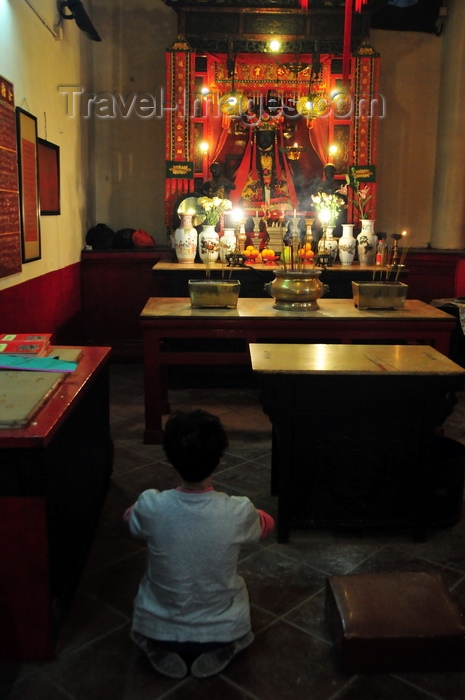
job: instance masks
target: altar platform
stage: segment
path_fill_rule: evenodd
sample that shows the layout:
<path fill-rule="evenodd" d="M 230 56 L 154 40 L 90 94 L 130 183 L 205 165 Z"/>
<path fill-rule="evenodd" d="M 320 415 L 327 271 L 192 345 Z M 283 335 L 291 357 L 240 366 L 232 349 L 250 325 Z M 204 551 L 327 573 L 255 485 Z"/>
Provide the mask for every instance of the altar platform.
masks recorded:
<path fill-rule="evenodd" d="M 184 297 L 188 292 L 188 283 L 189 279 L 205 278 L 205 263 L 182 264 L 178 262 L 169 262 L 162 260 L 153 265 L 152 271 L 155 291 L 157 296 L 164 297 Z M 241 281 L 241 297 L 269 298 L 269 294 L 264 288 L 266 283 L 270 282 L 275 278 L 274 271 L 282 268 L 276 264 L 260 263 L 248 263 L 244 266 L 230 267 L 217 262 L 211 265 L 210 273 L 213 278 L 230 277 Z M 315 268 L 321 270 L 320 281 L 329 286 L 325 298 L 338 298 L 347 299 L 352 298 L 351 281 L 372 281 L 374 275 L 380 280 L 380 267 L 372 266 L 361 267 L 357 262 L 350 266 L 345 266 L 335 263 L 332 267 L 322 268 Z M 403 269 L 398 278 L 405 282 L 409 271 Z"/>

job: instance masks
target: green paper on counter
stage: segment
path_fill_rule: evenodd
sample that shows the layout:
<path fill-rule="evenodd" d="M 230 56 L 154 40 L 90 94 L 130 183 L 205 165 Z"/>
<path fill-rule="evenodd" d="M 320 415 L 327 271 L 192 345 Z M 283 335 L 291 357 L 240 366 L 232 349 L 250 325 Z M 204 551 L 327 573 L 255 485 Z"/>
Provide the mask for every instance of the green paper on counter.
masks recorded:
<path fill-rule="evenodd" d="M 18 370 L 38 371 L 47 372 L 71 372 L 75 370 L 77 366 L 77 362 L 68 361 L 62 360 L 55 356 L 39 357 L 27 357 L 15 355 L 7 355 L 0 355 L 0 368 Z"/>

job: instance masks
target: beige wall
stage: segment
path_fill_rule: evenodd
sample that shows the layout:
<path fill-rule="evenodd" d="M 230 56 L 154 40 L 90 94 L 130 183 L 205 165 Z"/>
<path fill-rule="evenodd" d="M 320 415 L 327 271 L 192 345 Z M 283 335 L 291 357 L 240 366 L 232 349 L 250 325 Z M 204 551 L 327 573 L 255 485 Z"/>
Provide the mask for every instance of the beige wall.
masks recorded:
<path fill-rule="evenodd" d="M 165 52 L 176 38 L 177 20 L 175 12 L 160 0 L 99 0 L 93 15 L 103 39 L 101 47 L 96 47 L 94 54 L 94 76 L 93 91 L 104 101 L 106 92 L 110 104 L 115 96 L 121 96 L 128 106 L 134 98 L 133 107 L 125 117 L 117 109 L 113 110 L 114 116 L 94 116 L 91 120 L 94 133 L 95 163 L 96 221 L 105 223 L 115 230 L 128 227 L 145 229 L 160 245 L 167 242 L 164 212 L 165 164 L 165 121 L 161 103 L 165 81 Z M 145 95 L 153 99 L 157 109 L 137 114 L 136 99 Z"/>
<path fill-rule="evenodd" d="M 377 189 L 378 201 L 376 229 L 390 233 L 408 230 L 410 246 L 425 247 L 431 239 L 431 229 L 434 175 L 436 158 L 436 135 L 438 119 L 438 101 L 442 44 L 445 37 L 422 33 L 373 30 L 371 34 L 371 46 L 380 53 L 380 92 L 384 98 L 385 116 L 379 120 L 379 134 L 377 176 Z"/>
<path fill-rule="evenodd" d="M 15 104 L 37 117 L 38 137 L 47 139 L 60 147 L 61 181 L 61 216 L 41 216 L 41 259 L 23 265 L 20 273 L 0 279 L 0 289 L 7 288 L 69 265 L 79 260 L 88 221 L 88 206 L 89 196 L 87 170 L 88 158 L 87 129 L 79 120 L 67 118 L 65 108 L 65 96 L 59 93 L 59 85 L 79 85 L 88 80 L 90 64 L 88 47 L 90 43 L 77 28 L 74 22 L 68 22 L 62 29 L 56 25 L 58 18 L 56 0 L 0 0 L 0 27 L 1 33 L 0 74 L 14 84 Z M 30 5 L 36 8 L 39 18 Z"/>

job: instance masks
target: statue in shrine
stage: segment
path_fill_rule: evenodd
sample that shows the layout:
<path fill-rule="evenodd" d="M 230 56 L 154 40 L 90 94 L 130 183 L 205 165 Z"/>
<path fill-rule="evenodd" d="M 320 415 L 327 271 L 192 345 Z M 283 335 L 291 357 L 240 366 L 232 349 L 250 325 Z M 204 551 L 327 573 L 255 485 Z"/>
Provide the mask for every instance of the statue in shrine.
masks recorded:
<path fill-rule="evenodd" d="M 319 176 L 312 178 L 307 188 L 310 196 L 322 192 L 329 194 L 338 193 L 347 202 L 346 184 L 334 179 L 336 171 L 335 165 L 331 163 L 327 163 L 324 167 L 323 172 L 324 178 L 322 180 Z"/>
<path fill-rule="evenodd" d="M 324 168 L 324 180 L 322 184 L 321 191 L 325 193 L 330 194 L 338 193 L 341 197 L 347 201 L 346 193 L 339 191 L 345 187 L 345 183 L 341 183 L 341 182 L 334 179 L 336 171 L 335 165 L 331 163 L 327 163 Z"/>
<path fill-rule="evenodd" d="M 219 162 L 215 161 L 210 166 L 211 179 L 205 181 L 200 189 L 202 195 L 212 198 L 214 197 L 218 197 L 222 199 L 229 199 L 229 193 L 237 188 L 234 183 L 223 176 L 222 172 L 222 168 Z"/>
<path fill-rule="evenodd" d="M 289 189 L 286 181 L 282 176 L 281 164 L 275 161 L 280 156 L 277 147 L 277 124 L 263 115 L 261 123 L 254 127 L 254 155 L 256 167 L 256 180 L 250 172 L 241 197 L 246 201 L 263 203 L 267 205 L 289 201 Z"/>
<path fill-rule="evenodd" d="M 257 162 L 258 169 L 261 175 L 261 181 L 265 188 L 271 189 L 275 177 L 274 156 L 274 147 L 276 135 L 275 128 L 256 128 Z"/>

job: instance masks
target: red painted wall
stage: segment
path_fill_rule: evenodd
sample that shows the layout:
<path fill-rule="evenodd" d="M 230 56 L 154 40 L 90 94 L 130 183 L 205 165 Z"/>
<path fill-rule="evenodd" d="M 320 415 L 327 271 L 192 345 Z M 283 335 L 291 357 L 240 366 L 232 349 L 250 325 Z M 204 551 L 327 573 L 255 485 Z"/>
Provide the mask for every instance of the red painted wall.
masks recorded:
<path fill-rule="evenodd" d="M 0 291 L 0 332 L 50 332 L 54 334 L 54 342 L 63 344 L 68 342 L 75 343 L 80 341 L 81 295 L 80 286 L 80 261 L 65 268 L 60 269 L 18 285 Z"/>

